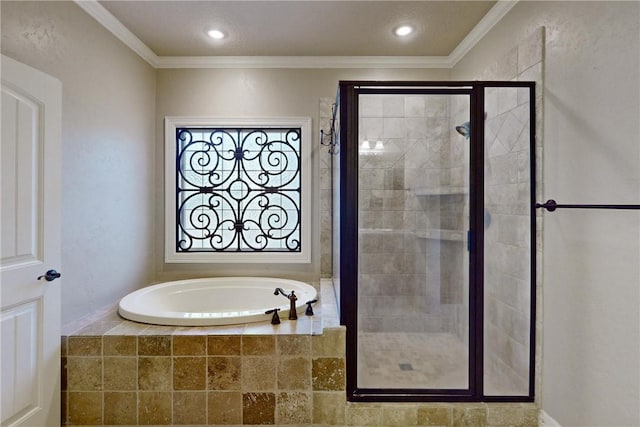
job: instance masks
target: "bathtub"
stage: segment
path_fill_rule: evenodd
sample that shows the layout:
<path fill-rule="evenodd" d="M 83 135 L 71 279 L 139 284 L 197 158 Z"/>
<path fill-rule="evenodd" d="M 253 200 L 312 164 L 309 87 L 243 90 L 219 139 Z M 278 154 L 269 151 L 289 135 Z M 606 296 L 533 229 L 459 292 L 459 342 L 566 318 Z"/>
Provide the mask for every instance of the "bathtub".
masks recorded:
<path fill-rule="evenodd" d="M 270 321 L 272 314 L 264 314 L 268 309 L 281 308 L 279 314 L 283 322 L 287 320 L 290 306 L 289 300 L 281 295 L 274 295 L 274 290 L 279 287 L 289 294 L 293 289 L 297 297 L 296 310 L 300 315 L 304 315 L 307 301 L 316 300 L 317 293 L 314 286 L 298 281 L 274 278 L 232 277 L 228 278 L 210 278 L 183 280 L 161 283 L 140 289 L 129 294 L 120 301 L 118 311 L 122 317 L 138 322 L 161 325 L 184 326 L 201 326 L 237 324 Z"/>

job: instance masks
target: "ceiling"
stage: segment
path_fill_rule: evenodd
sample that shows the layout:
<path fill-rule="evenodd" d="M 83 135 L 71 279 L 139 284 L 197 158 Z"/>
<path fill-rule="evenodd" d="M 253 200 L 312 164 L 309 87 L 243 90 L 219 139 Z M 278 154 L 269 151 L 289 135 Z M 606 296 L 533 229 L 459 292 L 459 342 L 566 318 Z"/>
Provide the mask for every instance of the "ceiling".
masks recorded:
<path fill-rule="evenodd" d="M 495 4 L 495 1 L 330 1 L 326 0 L 280 1 L 115 1 L 106 0 L 98 2 L 158 56 L 448 56 Z M 416 27 L 416 32 L 403 40 L 393 34 L 392 30 L 401 23 Z M 229 36 L 218 42 L 208 37 L 206 33 L 210 28 L 218 28 Z"/>
<path fill-rule="evenodd" d="M 306 0 L 74 0 L 76 4 L 155 68 L 451 68 L 517 4 L 519 0 Z M 393 36 L 393 28 L 409 24 L 417 30 L 407 38 Z M 221 30 L 228 36 L 222 40 L 214 40 L 207 36 L 207 31 L 214 28 Z"/>

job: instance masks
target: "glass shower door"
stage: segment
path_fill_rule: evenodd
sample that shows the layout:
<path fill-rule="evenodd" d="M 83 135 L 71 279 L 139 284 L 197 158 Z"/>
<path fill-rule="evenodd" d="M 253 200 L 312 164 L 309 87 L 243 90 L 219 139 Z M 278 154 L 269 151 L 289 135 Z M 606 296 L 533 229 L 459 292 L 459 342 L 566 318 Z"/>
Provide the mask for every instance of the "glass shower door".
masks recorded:
<path fill-rule="evenodd" d="M 469 257 L 467 249 L 467 233 L 469 221 L 470 94 L 462 91 L 446 93 L 424 89 L 416 92 L 382 90 L 378 93 L 362 93 L 358 97 L 358 252 L 357 387 L 365 389 L 417 389 L 446 390 L 469 389 Z"/>
<path fill-rule="evenodd" d="M 535 83 L 534 82 L 340 82 L 339 90 L 341 109 L 341 142 L 339 160 L 339 200 L 341 324 L 346 325 L 347 398 L 354 401 L 478 401 L 530 402 L 534 400 L 535 354 L 536 217 L 534 210 L 535 178 Z"/>

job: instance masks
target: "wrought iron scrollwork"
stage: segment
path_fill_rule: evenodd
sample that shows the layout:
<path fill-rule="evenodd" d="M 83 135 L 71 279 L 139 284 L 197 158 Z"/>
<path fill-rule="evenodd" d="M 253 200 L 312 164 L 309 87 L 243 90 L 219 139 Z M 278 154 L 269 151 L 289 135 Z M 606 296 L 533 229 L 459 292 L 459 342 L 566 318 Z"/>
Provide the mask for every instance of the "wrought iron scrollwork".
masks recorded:
<path fill-rule="evenodd" d="M 301 252 L 301 128 L 177 128 L 176 133 L 177 152 L 176 163 L 176 198 L 177 236 L 176 247 L 178 252 L 229 251 Z"/>

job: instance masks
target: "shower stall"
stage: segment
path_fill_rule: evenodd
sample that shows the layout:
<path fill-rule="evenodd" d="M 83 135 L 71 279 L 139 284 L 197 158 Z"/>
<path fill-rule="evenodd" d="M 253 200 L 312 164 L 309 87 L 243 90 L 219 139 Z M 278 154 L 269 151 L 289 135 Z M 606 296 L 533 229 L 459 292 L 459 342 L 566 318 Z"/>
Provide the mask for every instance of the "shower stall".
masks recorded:
<path fill-rule="evenodd" d="M 534 396 L 535 254 L 534 168 L 535 90 L 533 82 L 340 82 L 334 115 L 336 134 L 333 171 L 334 193 L 334 281 L 340 301 L 341 323 L 347 326 L 347 394 L 352 401 L 532 401 Z"/>

